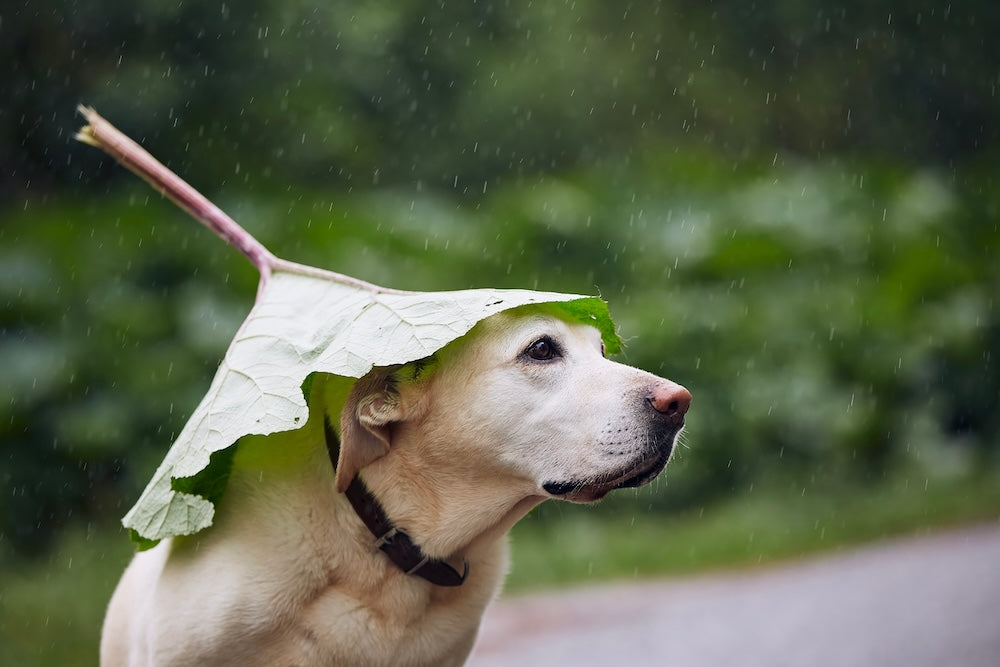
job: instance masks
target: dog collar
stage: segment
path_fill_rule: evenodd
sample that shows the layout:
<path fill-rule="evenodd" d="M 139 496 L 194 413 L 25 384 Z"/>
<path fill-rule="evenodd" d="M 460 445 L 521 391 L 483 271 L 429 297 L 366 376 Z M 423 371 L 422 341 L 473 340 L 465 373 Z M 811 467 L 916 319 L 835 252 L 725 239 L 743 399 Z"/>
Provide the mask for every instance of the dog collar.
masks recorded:
<path fill-rule="evenodd" d="M 452 587 L 461 585 L 467 576 L 469 567 L 467 560 L 461 574 L 445 561 L 428 557 L 411 539 L 408 534 L 395 527 L 378 502 L 371 494 L 359 477 L 355 475 L 345 494 L 357 514 L 375 538 L 375 546 L 385 554 L 403 573 L 420 577 L 438 586 Z"/>
<path fill-rule="evenodd" d="M 388 517 L 380 504 L 363 483 L 357 474 L 348 486 L 345 494 L 355 512 L 375 538 L 375 546 L 380 550 L 402 571 L 406 574 L 420 577 L 435 585 L 447 587 L 461 586 L 467 576 L 469 568 L 468 562 L 464 561 L 464 569 L 461 574 L 445 561 L 428 557 L 418 545 L 414 544 L 408 534 L 398 529 Z M 328 419 L 324 423 L 325 439 L 332 465 L 335 470 L 340 448 L 339 440 Z"/>

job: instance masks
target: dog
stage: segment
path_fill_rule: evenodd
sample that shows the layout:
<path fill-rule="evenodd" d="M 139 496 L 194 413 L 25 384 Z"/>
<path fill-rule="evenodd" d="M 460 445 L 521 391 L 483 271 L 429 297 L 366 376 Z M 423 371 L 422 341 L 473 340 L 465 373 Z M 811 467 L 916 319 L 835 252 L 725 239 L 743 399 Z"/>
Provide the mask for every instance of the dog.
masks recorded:
<path fill-rule="evenodd" d="M 103 667 L 151 665 L 394 665 L 462 665 L 474 646 L 483 612 L 497 594 L 508 567 L 506 534 L 512 525 L 547 498 L 590 504 L 616 489 L 643 485 L 654 479 L 669 461 L 692 395 L 679 384 L 605 358 L 601 335 L 594 327 L 568 320 L 551 307 L 528 306 L 492 315 L 429 358 L 397 367 L 375 369 L 346 390 L 319 375 L 309 386 L 310 415 L 306 425 L 295 431 L 239 440 L 226 493 L 218 505 L 214 525 L 199 534 L 169 539 L 134 557 L 112 597 L 105 620 L 100 650 Z M 343 404 L 339 418 L 328 409 Z"/>

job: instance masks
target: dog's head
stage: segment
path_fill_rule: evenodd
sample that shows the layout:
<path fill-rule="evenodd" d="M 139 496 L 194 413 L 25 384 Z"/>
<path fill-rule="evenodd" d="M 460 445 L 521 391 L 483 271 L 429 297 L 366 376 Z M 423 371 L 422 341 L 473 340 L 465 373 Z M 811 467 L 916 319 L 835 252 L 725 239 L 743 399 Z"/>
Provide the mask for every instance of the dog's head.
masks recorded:
<path fill-rule="evenodd" d="M 336 485 L 342 491 L 358 471 L 392 451 L 405 457 L 413 475 L 426 475 L 429 482 L 442 477 L 493 486 L 498 480 L 525 496 L 555 497 L 578 502 L 596 501 L 614 489 L 644 485 L 656 477 L 668 462 L 692 397 L 683 386 L 605 358 L 599 330 L 559 316 L 557 309 L 529 306 L 486 318 L 469 333 L 438 352 L 433 358 L 393 369 L 377 369 L 356 383 L 342 413 L 342 442 Z"/>

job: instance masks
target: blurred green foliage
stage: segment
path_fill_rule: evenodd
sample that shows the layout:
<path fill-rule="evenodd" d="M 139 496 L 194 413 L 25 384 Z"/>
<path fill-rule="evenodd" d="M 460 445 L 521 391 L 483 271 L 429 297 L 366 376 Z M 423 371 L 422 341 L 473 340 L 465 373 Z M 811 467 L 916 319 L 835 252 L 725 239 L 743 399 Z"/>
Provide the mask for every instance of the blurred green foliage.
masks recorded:
<path fill-rule="evenodd" d="M 15 0 L 0 11 L 0 49 L 6 100 L 0 108 L 0 163 L 6 166 L 2 185 L 13 190 L 28 180 L 36 187 L 90 176 L 99 157 L 66 147 L 77 123 L 72 111 L 80 101 L 93 105 L 132 135 L 148 141 L 166 162 L 205 187 L 220 188 L 231 182 L 249 188 L 315 185 L 324 189 L 401 183 L 476 193 L 524 175 L 696 149 L 737 161 L 787 151 L 811 160 L 854 154 L 908 164 L 957 161 L 996 146 L 1000 105 L 995 37 L 1000 8 L 991 2 L 942 3 L 920 0 L 904 4 L 843 0 L 834 6 L 817 0 L 609 3 L 597 0 L 449 2 L 428 0 L 370 3 L 245 0 L 239 3 L 134 1 L 126 9 L 111 0 Z"/>
<path fill-rule="evenodd" d="M 591 0 L 563 3 L 511 2 L 279 3 L 90 2 L 50 1 L 0 9 L 0 59 L 6 100 L 0 108 L 0 378 L 1 483 L 0 553 L 39 553 L 68 525 L 119 516 L 127 509 L 205 390 L 226 344 L 251 305 L 257 277 L 240 257 L 91 148 L 73 142 L 76 103 L 91 104 L 222 206 L 278 254 L 395 287 L 424 290 L 490 286 L 602 293 L 628 342 L 622 360 L 683 382 L 696 396 L 680 461 L 654 490 L 635 496 L 637 506 L 659 510 L 688 508 L 763 484 L 804 489 L 831 479 L 870 484 L 901 471 L 918 479 L 958 479 L 998 464 L 1000 349 L 1000 233 L 996 177 L 1000 60 L 992 43 L 1000 22 L 1000 5 L 916 2 L 899 9 L 866 2 L 659 2 L 625 6 Z"/>

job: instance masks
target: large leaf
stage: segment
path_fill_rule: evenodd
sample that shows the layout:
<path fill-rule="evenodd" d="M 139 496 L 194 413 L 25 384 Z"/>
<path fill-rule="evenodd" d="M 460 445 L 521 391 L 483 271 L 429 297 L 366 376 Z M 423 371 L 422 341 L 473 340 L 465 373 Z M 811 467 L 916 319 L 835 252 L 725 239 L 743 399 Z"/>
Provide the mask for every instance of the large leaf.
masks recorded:
<path fill-rule="evenodd" d="M 223 497 L 237 442 L 247 436 L 267 436 L 303 428 L 310 416 L 304 387 L 313 373 L 325 373 L 347 380 L 360 378 L 375 366 L 389 366 L 424 359 L 473 328 L 481 319 L 507 309 L 530 304 L 556 303 L 569 317 L 598 327 L 609 352 L 615 353 L 621 346 L 604 302 L 600 298 L 516 290 L 473 290 L 433 293 L 400 292 L 313 267 L 298 264 L 276 257 L 220 209 L 89 107 L 79 107 L 88 122 L 76 137 L 107 152 L 243 253 L 262 273 L 256 304 L 234 338 L 205 398 L 195 411 L 140 498 L 122 521 L 140 546 L 147 547 L 166 537 L 192 534 L 212 525 L 216 502 Z M 327 413 L 339 413 L 341 406 L 324 406 Z M 278 450 L 282 443 L 278 437 L 270 443 Z"/>
<path fill-rule="evenodd" d="M 557 303 L 569 317 L 597 326 L 610 353 L 618 350 L 620 345 L 604 302 L 600 298 L 519 290 L 486 289 L 431 293 L 397 292 L 344 281 L 335 275 L 300 267 L 304 270 L 278 270 L 270 276 L 249 316 L 235 336 L 205 398 L 197 408 L 139 500 L 122 521 L 141 545 L 147 547 L 166 537 L 192 534 L 212 524 L 219 480 L 205 473 L 214 454 L 232 447 L 242 436 L 274 434 L 297 429 L 307 422 L 309 411 L 302 387 L 312 373 L 327 373 L 348 378 L 360 378 L 374 367 L 408 363 L 428 356 L 467 332 L 482 319 L 500 311 L 529 304 Z"/>

